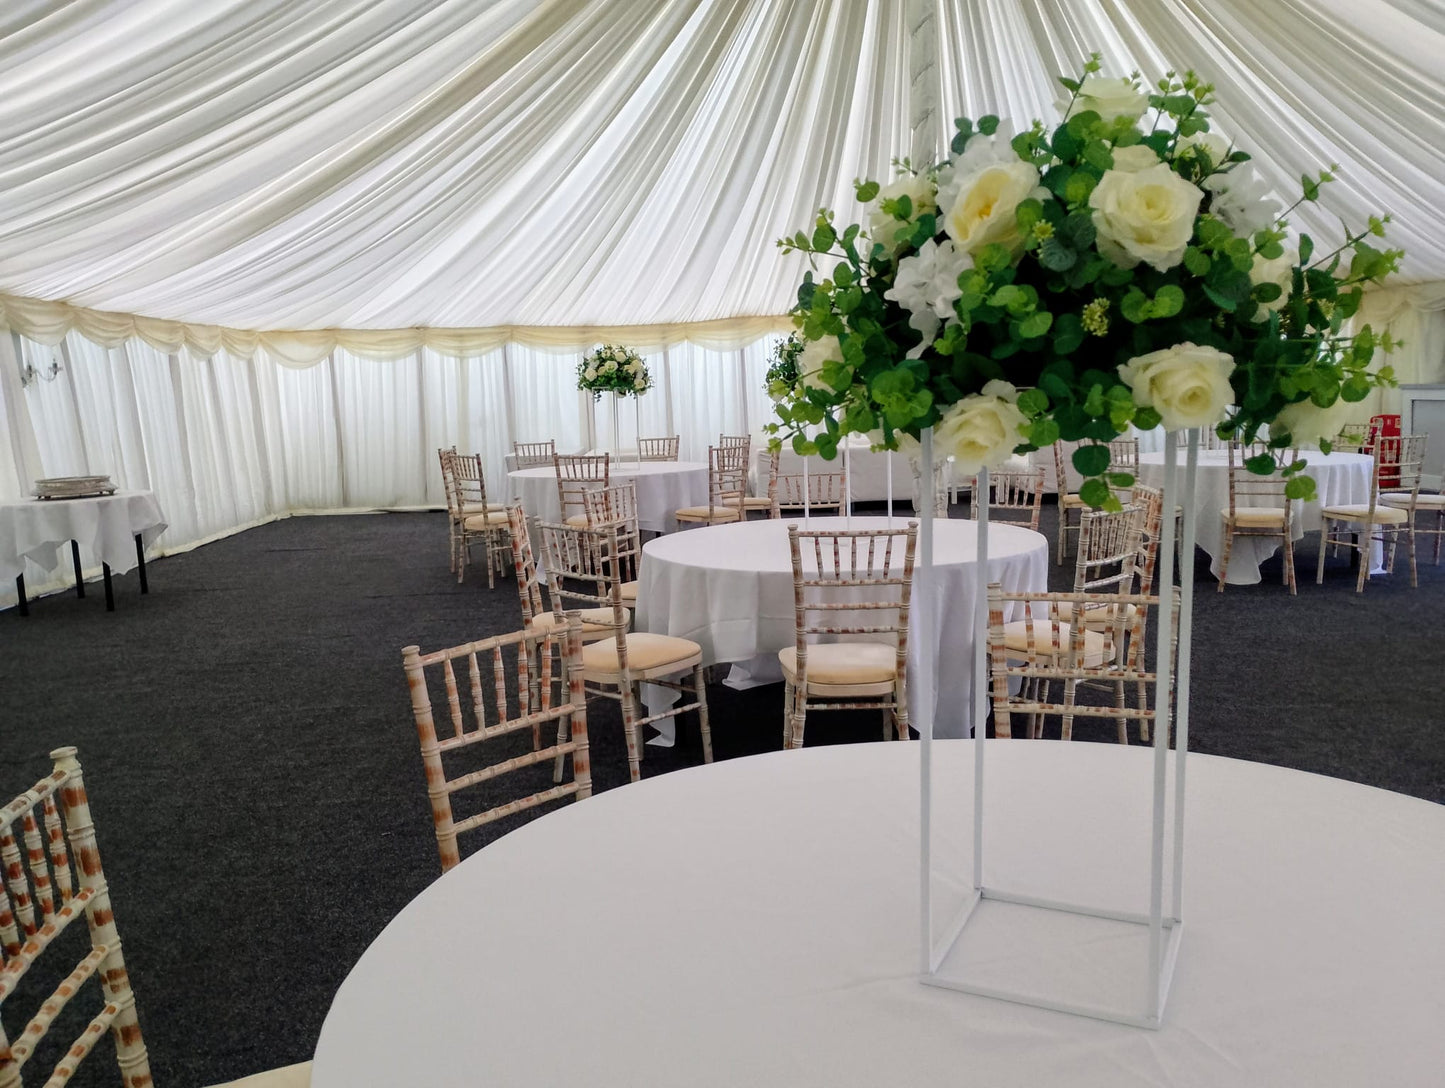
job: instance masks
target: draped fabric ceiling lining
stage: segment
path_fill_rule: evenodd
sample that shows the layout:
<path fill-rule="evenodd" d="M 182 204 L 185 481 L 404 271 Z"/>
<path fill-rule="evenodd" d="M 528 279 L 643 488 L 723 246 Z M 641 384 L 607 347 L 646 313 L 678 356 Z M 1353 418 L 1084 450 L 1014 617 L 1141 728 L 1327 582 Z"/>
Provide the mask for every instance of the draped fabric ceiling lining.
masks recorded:
<path fill-rule="evenodd" d="M 0 321 L 26 336 L 53 344 L 71 327 L 104 344 L 135 335 L 162 349 L 249 355 L 259 345 L 290 365 L 307 365 L 337 347 L 390 359 L 422 347 L 464 356 L 512 339 L 563 350 L 614 337 L 650 347 L 686 338 L 724 347 L 779 329 L 805 264 L 777 253 L 773 240 L 808 224 L 820 203 L 852 216 L 854 176 L 891 177 L 890 159 L 909 153 L 910 79 L 905 3 L 784 0 L 399 0 L 297 4 L 290 0 L 13 0 L 0 14 Z M 1445 222 L 1439 214 L 1441 148 L 1445 146 L 1445 13 L 1419 0 L 936 0 L 940 116 L 1054 117 L 1055 79 L 1098 48 L 1111 74 L 1193 67 L 1217 84 L 1216 126 L 1244 146 L 1283 197 L 1297 195 L 1299 174 L 1340 163 L 1324 205 L 1300 207 L 1291 222 L 1326 243 L 1373 212 L 1392 211 L 1391 243 L 1409 250 L 1401 281 L 1445 281 Z"/>

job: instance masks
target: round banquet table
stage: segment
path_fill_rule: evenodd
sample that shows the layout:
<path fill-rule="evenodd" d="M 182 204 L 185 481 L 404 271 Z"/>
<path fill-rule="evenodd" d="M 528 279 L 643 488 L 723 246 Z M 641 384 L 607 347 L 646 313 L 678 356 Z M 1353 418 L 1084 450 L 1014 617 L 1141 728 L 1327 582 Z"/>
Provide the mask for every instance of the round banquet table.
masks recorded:
<path fill-rule="evenodd" d="M 782 682 L 776 652 L 794 644 L 793 580 L 787 526 L 804 520 L 790 517 L 700 528 L 649 541 L 643 549 L 635 630 L 688 638 L 700 644 L 704 664 L 743 663 L 752 682 Z M 974 611 L 977 594 L 985 591 L 987 582 L 999 582 L 1007 592 L 1047 590 L 1048 540 L 1023 526 L 990 523 L 988 577 L 982 579 L 977 571 L 976 522 L 943 518 L 934 522 L 933 618 L 937 633 L 931 637 L 920 631 L 916 591 L 910 617 L 909 659 L 911 680 L 925 646 L 938 652 L 935 736 L 968 736 L 973 706 Z M 852 517 L 854 529 L 882 529 L 891 525 L 886 517 Z M 810 528 L 838 530 L 849 526 L 850 518 L 811 518 Z M 915 682 L 909 688 L 910 713 L 916 723 L 923 693 Z M 909 519 L 893 517 L 891 527 L 902 530 Z M 671 718 L 656 725 L 674 727 Z"/>
<path fill-rule="evenodd" d="M 1296 501 L 1292 530 L 1295 540 L 1321 528 L 1321 507 L 1368 502 L 1373 461 L 1369 455 L 1336 452 L 1326 455 L 1317 450 L 1301 450 L 1298 455 L 1308 463 L 1304 473 L 1316 481 L 1316 500 L 1306 503 Z M 1211 570 L 1217 579 L 1223 547 L 1222 511 L 1228 509 L 1228 450 L 1199 450 L 1195 499 L 1197 544 L 1211 557 Z M 1278 544 L 1258 536 L 1236 536 L 1231 552 L 1227 583 L 1233 585 L 1258 584 L 1261 580 L 1259 565 L 1278 549 Z M 1146 484 L 1162 488 L 1164 476 L 1164 452 L 1140 454 L 1139 479 Z M 1180 450 L 1179 459 L 1181 480 L 1185 453 Z M 1251 498 L 1252 505 L 1263 505 L 1262 501 Z"/>
<path fill-rule="evenodd" d="M 637 462 L 619 461 L 614 458 L 610 466 L 610 478 L 614 484 L 630 480 L 636 483 L 639 529 L 666 534 L 676 529 L 675 510 L 685 507 L 708 504 L 708 467 L 704 462 Z M 551 467 L 535 467 L 508 472 L 508 478 L 512 494 L 520 500 L 526 513 L 543 521 L 557 522 L 561 514 L 555 469 Z"/>
<path fill-rule="evenodd" d="M 477 1085 L 778 1086 L 978 1085 L 1076 1088 L 1439 1085 L 1445 1064 L 1445 948 L 1437 908 L 1445 894 L 1445 808 L 1395 793 L 1266 765 L 1196 754 L 1190 758 L 1182 945 L 1162 1028 L 1151 1031 L 927 987 L 918 981 L 918 744 L 870 743 L 770 753 L 662 775 L 562 808 L 502 837 L 432 884 L 386 927 L 342 983 L 318 1038 L 312 1088 L 472 1088 Z M 1084 742 L 989 740 L 989 881 L 1125 905 L 1146 895 L 1150 750 Z M 971 840 L 971 743 L 937 743 L 935 774 L 959 789 L 935 796 L 939 852 Z"/>

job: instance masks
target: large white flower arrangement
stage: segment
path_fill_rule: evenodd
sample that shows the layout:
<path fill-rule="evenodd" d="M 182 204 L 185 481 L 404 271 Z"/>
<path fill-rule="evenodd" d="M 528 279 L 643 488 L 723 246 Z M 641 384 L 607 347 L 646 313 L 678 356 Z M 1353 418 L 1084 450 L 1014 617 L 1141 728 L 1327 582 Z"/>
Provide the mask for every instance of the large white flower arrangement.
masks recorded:
<path fill-rule="evenodd" d="M 1063 78 L 1062 122 L 1051 128 L 1038 121 L 1016 136 L 996 117 L 959 120 L 948 161 L 905 173 L 890 184 L 855 183 L 867 222 L 837 229 L 831 210 L 820 210 L 812 232 L 779 241 L 782 248 L 837 260 L 826 278 L 804 277 L 794 314 L 802 338 L 796 391 L 778 403 L 774 433 L 790 436 L 796 451 L 834 457 L 842 435 L 871 433 L 876 445 L 896 450 L 931 425 L 942 451 L 967 473 L 1061 439 L 1081 442 L 1073 463 L 1086 479 L 1080 493 L 1094 507 L 1118 506 L 1110 488 L 1131 486 L 1133 479 L 1110 471 L 1107 441 L 1135 427 L 1210 427 L 1252 442 L 1268 423 L 1275 454 L 1252 459 L 1250 468 L 1267 473 L 1299 441 L 1320 438 L 1340 402 L 1360 401 L 1375 385 L 1394 384 L 1390 367 L 1370 371 L 1374 351 L 1394 346 L 1365 327 L 1347 336 L 1342 327 L 1359 307 L 1362 286 L 1395 271 L 1402 252 L 1374 247 L 1389 217 L 1375 218 L 1320 257 L 1308 235 L 1292 236 L 1285 215 L 1302 201 L 1315 201 L 1331 172 L 1302 178 L 1302 200 L 1282 210 L 1243 153 L 1211 129 L 1206 112 L 1213 90 L 1193 74 L 1169 74 L 1149 93 L 1137 79 L 1103 79 L 1096 54 L 1078 79 Z M 1286 465 L 1291 495 L 1307 498 L 1314 486 L 1299 460 Z"/>
<path fill-rule="evenodd" d="M 651 388 L 652 378 L 642 358 L 629 348 L 605 344 L 582 359 L 578 366 L 578 388 L 592 393 L 595 401 L 606 391 L 621 396 L 639 396 Z"/>

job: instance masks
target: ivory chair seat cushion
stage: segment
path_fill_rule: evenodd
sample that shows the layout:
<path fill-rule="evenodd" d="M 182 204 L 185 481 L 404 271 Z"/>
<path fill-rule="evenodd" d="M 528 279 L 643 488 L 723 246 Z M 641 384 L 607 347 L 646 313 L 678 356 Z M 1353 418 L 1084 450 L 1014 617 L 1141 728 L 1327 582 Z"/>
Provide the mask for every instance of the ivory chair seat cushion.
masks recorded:
<path fill-rule="evenodd" d="M 465 503 L 462 507 L 462 512 L 463 516 L 468 516 L 495 511 L 505 511 L 506 507 L 505 504 L 487 502 L 489 503 Z"/>
<path fill-rule="evenodd" d="M 1322 511 L 1322 516 L 1347 521 L 1365 521 L 1371 518 L 1369 504 L 1348 504 L 1345 505 L 1325 507 Z M 1377 505 L 1374 510 L 1373 521 L 1382 524 L 1400 524 L 1408 521 L 1408 511 L 1388 505 Z"/>
<path fill-rule="evenodd" d="M 884 684 L 891 685 L 896 679 L 896 649 L 882 642 L 837 642 L 812 644 L 808 646 L 806 674 L 809 688 Z M 797 675 L 796 647 L 787 647 L 777 653 L 783 673 L 789 683 L 795 683 Z"/>
<path fill-rule="evenodd" d="M 626 639 L 629 669 L 635 678 L 648 674 L 665 676 L 672 672 L 695 667 L 701 659 L 701 646 L 695 642 L 671 636 L 649 633 L 628 633 Z M 583 648 L 581 656 L 584 674 L 588 679 L 618 675 L 620 668 L 616 639 L 610 639 L 593 643 Z"/>
<path fill-rule="evenodd" d="M 1059 493 L 1059 505 L 1065 507 L 1086 507 L 1087 505 L 1078 494 L 1072 493 Z"/>
<path fill-rule="evenodd" d="M 1090 608 L 1085 611 L 1083 622 L 1086 630 L 1104 630 L 1115 626 L 1115 605 L 1104 605 L 1097 608 Z M 1132 604 L 1125 604 L 1123 616 L 1125 628 L 1129 627 L 1137 614 L 1137 607 Z M 1086 642 L 1086 653 L 1088 647 Z"/>
<path fill-rule="evenodd" d="M 508 516 L 506 510 L 502 509 L 490 510 L 483 514 L 477 514 L 467 517 L 464 522 L 465 528 L 472 531 L 480 531 L 492 528 L 500 528 L 508 526 Z"/>
<path fill-rule="evenodd" d="M 738 521 L 743 517 L 743 512 L 739 508 L 730 506 L 716 506 L 710 509 L 707 505 L 700 505 L 681 508 L 675 511 L 675 517 L 679 520 L 724 523 Z"/>
<path fill-rule="evenodd" d="M 613 626 L 613 610 L 607 607 L 580 610 L 583 637 L 587 638 L 611 633 Z M 546 611 L 533 617 L 529 625 L 532 630 L 550 630 L 557 627 L 565 626 L 565 616 L 559 617 L 556 612 Z M 624 609 L 624 623 L 630 628 L 631 612 Z"/>
<path fill-rule="evenodd" d="M 1235 508 L 1234 525 L 1246 528 L 1283 528 L 1286 513 L 1285 509 L 1264 507 L 1250 508 Z M 1222 510 L 1221 515 L 1225 521 L 1230 521 L 1229 510 Z"/>
<path fill-rule="evenodd" d="M 1059 623 L 1055 641 L 1054 624 L 1045 619 L 1015 621 L 1004 625 L 1004 644 L 1007 649 L 1026 654 L 1032 650 L 1035 654 L 1052 656 L 1051 652 L 1057 640 L 1060 656 L 1070 651 L 1072 634 L 1070 623 Z M 1096 667 L 1103 664 L 1108 658 L 1109 644 L 1104 632 L 1090 630 L 1086 627 L 1083 637 L 1083 666 Z M 1033 626 L 1031 646 L 1029 624 Z"/>
<path fill-rule="evenodd" d="M 576 514 L 565 517 L 565 524 L 574 527 L 583 528 L 587 527 L 588 523 L 587 518 L 585 514 Z"/>
<path fill-rule="evenodd" d="M 214 1086 L 214 1088 L 310 1088 L 312 1063 L 309 1061 L 252 1075 L 221 1085 Z"/>
<path fill-rule="evenodd" d="M 1445 510 L 1445 494 L 1420 493 L 1416 498 L 1415 503 L 1417 509 Z M 1380 494 L 1379 502 L 1393 506 L 1408 506 L 1410 500 L 1408 495 Z"/>
<path fill-rule="evenodd" d="M 745 496 L 742 500 L 742 508 L 745 510 L 770 510 L 772 505 L 772 500 L 766 496 Z M 734 503 L 729 503 L 729 505 L 737 505 Z"/>
<path fill-rule="evenodd" d="M 630 604 L 635 606 L 637 599 L 639 582 L 635 580 L 620 583 L 620 593 L 622 600 L 625 604 Z"/>

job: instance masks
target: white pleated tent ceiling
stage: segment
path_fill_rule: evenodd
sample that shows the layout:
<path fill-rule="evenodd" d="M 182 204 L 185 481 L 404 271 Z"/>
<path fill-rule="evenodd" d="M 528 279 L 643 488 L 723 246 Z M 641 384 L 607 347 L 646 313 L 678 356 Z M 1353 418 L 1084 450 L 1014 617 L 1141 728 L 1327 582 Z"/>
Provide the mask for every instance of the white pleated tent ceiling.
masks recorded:
<path fill-rule="evenodd" d="M 886 178 L 910 146 L 909 40 L 919 0 L 813 3 L 794 0 L 331 0 L 10 0 L 0 8 L 0 317 L 17 339 L 16 370 L 35 346 L 66 345 L 75 369 L 91 345 L 193 359 L 262 357 L 292 367 L 383 359 L 429 365 L 540 350 L 574 354 L 610 334 L 642 348 L 745 353 L 781 328 L 804 265 L 773 246 L 826 204 L 851 217 L 855 176 Z M 1298 193 L 1299 175 L 1340 164 L 1324 204 L 1299 207 L 1290 222 L 1323 244 L 1374 212 L 1392 213 L 1390 243 L 1408 250 L 1397 288 L 1377 293 L 1366 312 L 1412 342 L 1396 364 L 1406 379 L 1435 380 L 1445 368 L 1445 220 L 1440 211 L 1445 121 L 1445 9 L 1433 0 L 922 0 L 930 9 L 941 128 L 955 115 L 1053 118 L 1058 74 L 1076 72 L 1090 50 L 1101 51 L 1108 75 L 1193 68 L 1216 84 L 1215 126 L 1245 148 L 1280 195 Z M 452 426 L 420 427 L 415 442 L 457 439 L 497 459 L 510 438 L 529 438 L 515 389 L 504 408 L 464 402 Z M 302 506 L 414 504 L 439 498 L 421 477 L 372 496 L 325 484 L 301 497 L 275 465 L 256 516 Z M 644 427 L 741 425 L 687 406 L 718 397 L 670 376 L 667 410 Z M 57 426 L 55 414 L 7 378 L 11 428 Z M 247 380 L 263 452 L 292 417 L 266 407 L 269 379 Z M 15 480 L 59 465 L 41 437 L 10 442 Z M 434 395 L 473 397 L 487 367 Z M 737 362 L 742 385 L 759 376 L 766 346 Z M 333 371 L 330 395 L 340 435 L 348 392 Z M 479 437 L 468 413 L 479 409 L 495 424 Z M 763 407 L 740 419 L 756 431 Z M 591 421 L 568 426 L 585 442 Z"/>

